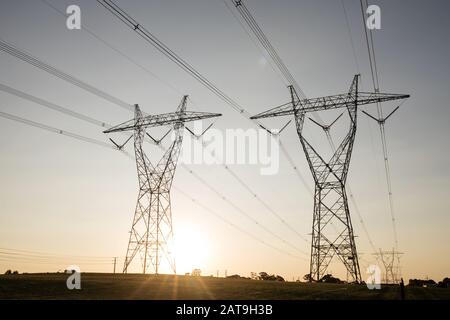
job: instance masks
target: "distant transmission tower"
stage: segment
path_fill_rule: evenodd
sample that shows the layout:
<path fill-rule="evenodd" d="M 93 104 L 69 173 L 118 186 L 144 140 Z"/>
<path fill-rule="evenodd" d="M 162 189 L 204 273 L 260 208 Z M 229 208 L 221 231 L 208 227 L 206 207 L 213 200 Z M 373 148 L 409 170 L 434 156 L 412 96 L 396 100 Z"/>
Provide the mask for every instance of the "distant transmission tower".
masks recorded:
<path fill-rule="evenodd" d="M 393 249 L 390 251 L 382 251 L 380 248 L 379 252 L 374 253 L 375 256 L 379 257 L 383 264 L 385 269 L 384 277 L 381 282 L 388 284 L 399 284 L 401 276 L 400 263 L 400 255 L 404 254 Z"/>
<path fill-rule="evenodd" d="M 129 266 L 136 256 L 141 256 L 144 275 L 152 267 L 157 275 L 161 260 L 164 256 L 175 274 L 176 272 L 175 260 L 171 253 L 171 244 L 173 237 L 172 218 L 170 196 L 170 191 L 183 138 L 183 131 L 185 122 L 200 120 L 220 116 L 220 114 L 201 112 L 190 112 L 186 111 L 187 96 L 184 96 L 176 112 L 157 115 L 151 115 L 144 117 L 138 105 L 135 105 L 135 118 L 104 131 L 104 133 L 120 132 L 134 130 L 134 145 L 139 185 L 139 193 L 134 218 L 132 224 L 123 272 L 127 273 Z M 147 135 L 155 141 L 146 131 L 146 128 L 171 125 L 175 135 L 174 140 L 159 162 L 153 166 L 143 149 L 144 138 Z M 113 141 L 120 150 L 124 145 L 119 146 Z"/>
<path fill-rule="evenodd" d="M 410 95 L 398 94 L 391 94 L 375 92 L 359 92 L 358 88 L 360 75 L 355 75 L 349 91 L 347 93 L 317 98 L 300 100 L 293 86 L 289 86 L 292 101 L 256 115 L 250 118 L 255 119 L 289 115 L 294 115 L 296 123 L 297 132 L 314 179 L 315 187 L 310 267 L 310 280 L 319 281 L 324 276 L 333 257 L 337 255 L 345 266 L 349 274 L 355 282 L 361 282 L 361 276 L 345 186 L 357 127 L 357 114 L 358 106 L 408 98 Z M 330 160 L 326 161 L 307 140 L 303 134 L 303 127 L 306 113 L 335 109 L 346 108 L 350 119 L 350 127 L 348 133 L 339 145 Z M 325 130 L 328 132 L 329 125 Z"/>

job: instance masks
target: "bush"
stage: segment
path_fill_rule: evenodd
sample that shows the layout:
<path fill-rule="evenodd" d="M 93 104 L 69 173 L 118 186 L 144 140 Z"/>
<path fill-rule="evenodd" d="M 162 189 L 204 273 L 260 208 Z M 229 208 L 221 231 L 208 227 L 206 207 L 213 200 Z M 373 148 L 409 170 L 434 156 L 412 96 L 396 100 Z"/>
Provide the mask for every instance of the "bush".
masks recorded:
<path fill-rule="evenodd" d="M 331 274 L 326 274 L 321 278 L 320 282 L 327 283 L 337 283 L 339 284 L 344 282 L 342 281 L 338 278 L 333 277 Z"/>
<path fill-rule="evenodd" d="M 450 278 L 447 277 L 445 278 L 441 281 L 438 283 L 438 287 L 443 288 L 450 288 Z"/>
<path fill-rule="evenodd" d="M 284 278 L 278 275 L 269 275 L 268 273 L 264 272 L 260 272 L 259 274 L 259 278 L 260 280 L 271 281 L 285 281 Z"/>
<path fill-rule="evenodd" d="M 436 282 L 434 280 L 430 279 L 426 280 L 418 279 L 410 279 L 408 285 L 411 286 L 427 287 L 428 286 L 436 286 Z"/>
<path fill-rule="evenodd" d="M 311 274 L 307 273 L 309 274 L 305 274 L 303 277 L 303 281 L 304 280 L 308 282 L 313 282 L 314 280 L 313 278 L 312 280 Z"/>
<path fill-rule="evenodd" d="M 3 274 L 8 275 L 18 275 L 19 273 L 17 270 L 13 271 L 10 269 L 9 269 Z"/>
<path fill-rule="evenodd" d="M 276 277 L 276 281 L 280 281 L 283 282 L 286 280 L 284 278 L 278 275 Z"/>

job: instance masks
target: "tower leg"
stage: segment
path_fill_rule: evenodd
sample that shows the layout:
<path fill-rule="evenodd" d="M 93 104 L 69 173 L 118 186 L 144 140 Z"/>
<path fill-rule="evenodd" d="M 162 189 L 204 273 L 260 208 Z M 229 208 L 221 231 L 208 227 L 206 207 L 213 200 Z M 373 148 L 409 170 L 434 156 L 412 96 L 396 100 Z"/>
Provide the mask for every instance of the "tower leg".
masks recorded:
<path fill-rule="evenodd" d="M 361 278 L 358 259 L 351 220 L 345 191 L 345 187 L 332 187 L 316 186 L 311 250 L 310 274 L 312 279 L 319 282 L 325 274 L 332 259 L 335 255 L 342 261 L 353 281 L 360 282 Z"/>

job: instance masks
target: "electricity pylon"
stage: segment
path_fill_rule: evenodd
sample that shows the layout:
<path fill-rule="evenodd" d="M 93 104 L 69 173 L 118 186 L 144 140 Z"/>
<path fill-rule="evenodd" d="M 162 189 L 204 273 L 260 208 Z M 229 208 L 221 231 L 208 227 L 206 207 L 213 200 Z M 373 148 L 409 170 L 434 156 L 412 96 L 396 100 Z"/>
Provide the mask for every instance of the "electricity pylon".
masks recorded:
<path fill-rule="evenodd" d="M 134 146 L 139 186 L 139 192 L 124 265 L 123 272 L 127 273 L 129 266 L 138 253 L 142 261 L 144 275 L 151 266 L 157 275 L 161 260 L 164 256 L 172 270 L 176 274 L 175 260 L 171 253 L 173 238 L 172 216 L 171 209 L 170 191 L 183 138 L 183 129 L 186 122 L 221 116 L 220 114 L 201 112 L 190 112 L 186 111 L 187 96 L 184 96 L 176 112 L 156 115 L 143 116 L 139 106 L 135 104 L 135 118 L 104 131 L 104 133 L 120 132 L 134 130 Z M 160 161 L 153 167 L 143 148 L 144 137 L 149 136 L 145 129 L 159 126 L 172 126 L 174 133 L 174 139 Z"/>
<path fill-rule="evenodd" d="M 310 280 L 320 281 L 324 276 L 331 261 L 335 254 L 340 259 L 355 282 L 361 282 L 361 276 L 354 235 L 349 209 L 345 185 L 355 138 L 357 126 L 357 114 L 358 106 L 408 98 L 410 95 L 400 94 L 391 94 L 375 92 L 360 92 L 358 88 L 360 75 L 355 75 L 349 91 L 343 94 L 310 99 L 299 99 L 293 86 L 289 86 L 291 101 L 282 105 L 256 115 L 250 118 L 256 119 L 290 115 L 294 115 L 298 135 L 315 183 L 314 205 L 311 248 L 310 269 Z M 329 110 L 339 108 L 346 108 L 350 119 L 350 126 L 347 134 L 335 150 L 330 160 L 326 161 L 307 140 L 303 134 L 303 127 L 306 113 Z"/>
<path fill-rule="evenodd" d="M 394 249 L 391 251 L 382 251 L 380 248 L 379 252 L 374 253 L 375 256 L 380 258 L 383 264 L 385 269 L 383 283 L 390 284 L 399 284 L 401 276 L 400 263 L 400 255 L 404 253 L 399 252 Z"/>

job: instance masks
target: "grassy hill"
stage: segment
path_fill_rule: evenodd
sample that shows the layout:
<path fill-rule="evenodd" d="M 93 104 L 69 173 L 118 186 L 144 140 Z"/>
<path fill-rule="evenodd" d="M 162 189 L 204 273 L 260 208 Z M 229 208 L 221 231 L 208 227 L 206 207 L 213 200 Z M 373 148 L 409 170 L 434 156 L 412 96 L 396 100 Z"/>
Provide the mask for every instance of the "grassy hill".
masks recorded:
<path fill-rule="evenodd" d="M 81 290 L 68 290 L 66 286 L 67 274 L 36 274 L 0 275 L 0 299 L 165 299 L 267 299 L 271 300 L 286 299 L 379 299 L 394 300 L 400 298 L 399 286 L 382 286 L 382 290 L 370 290 L 364 285 L 280 282 L 247 280 L 248 279 L 230 279 L 207 277 L 200 277 L 165 275 L 119 274 L 103 274 L 85 273 L 81 274 Z M 406 299 L 450 299 L 450 289 L 413 287 L 406 286 Z"/>

